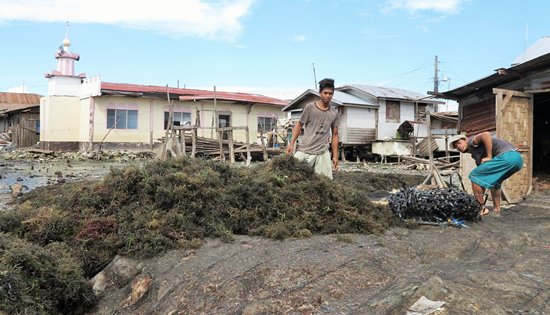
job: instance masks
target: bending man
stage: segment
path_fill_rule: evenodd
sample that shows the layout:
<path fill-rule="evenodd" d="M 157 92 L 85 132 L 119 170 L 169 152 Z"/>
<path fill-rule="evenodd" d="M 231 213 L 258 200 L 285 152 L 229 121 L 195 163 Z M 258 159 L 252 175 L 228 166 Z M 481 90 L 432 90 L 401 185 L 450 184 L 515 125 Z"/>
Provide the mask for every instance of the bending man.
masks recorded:
<path fill-rule="evenodd" d="M 469 138 L 463 135 L 455 135 L 450 140 L 450 146 L 463 153 L 470 153 L 478 166 L 470 172 L 469 178 L 472 183 L 472 190 L 477 201 L 484 206 L 484 189 L 490 189 L 493 202 L 493 211 L 500 212 L 501 190 L 501 185 L 503 181 L 511 176 L 522 168 L 523 162 L 521 155 L 513 145 L 506 141 L 491 135 L 489 132 L 484 132 Z M 485 215 L 489 213 L 489 209 L 485 207 L 481 211 L 480 215 Z"/>

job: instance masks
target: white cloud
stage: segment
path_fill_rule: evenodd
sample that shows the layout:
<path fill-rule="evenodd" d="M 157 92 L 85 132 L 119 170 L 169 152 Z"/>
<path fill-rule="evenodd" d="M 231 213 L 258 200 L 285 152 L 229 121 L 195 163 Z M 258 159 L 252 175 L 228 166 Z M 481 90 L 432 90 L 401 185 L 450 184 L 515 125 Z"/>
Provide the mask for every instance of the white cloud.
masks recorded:
<path fill-rule="evenodd" d="M 296 42 L 304 42 L 306 40 L 306 36 L 304 35 L 298 35 L 294 36 L 293 40 Z"/>
<path fill-rule="evenodd" d="M 383 8 L 384 11 L 401 10 L 405 10 L 413 12 L 418 11 L 424 11 L 431 10 L 446 13 L 456 13 L 459 9 L 460 5 L 471 0 L 387 0 Z"/>
<path fill-rule="evenodd" d="M 26 85 L 19 85 L 21 86 L 16 86 L 9 88 L 8 88 L 7 92 L 14 93 L 28 93 L 28 89 Z"/>
<path fill-rule="evenodd" d="M 122 26 L 165 33 L 176 36 L 193 36 L 218 39 L 234 40 L 242 31 L 241 19 L 250 12 L 254 0 L 166 0 L 146 1 L 124 0 L 41 0 L 1 0 L 0 5 L 0 23 L 14 21 L 37 22 L 50 22 L 55 23 L 69 21 L 73 23 L 91 23 Z"/>

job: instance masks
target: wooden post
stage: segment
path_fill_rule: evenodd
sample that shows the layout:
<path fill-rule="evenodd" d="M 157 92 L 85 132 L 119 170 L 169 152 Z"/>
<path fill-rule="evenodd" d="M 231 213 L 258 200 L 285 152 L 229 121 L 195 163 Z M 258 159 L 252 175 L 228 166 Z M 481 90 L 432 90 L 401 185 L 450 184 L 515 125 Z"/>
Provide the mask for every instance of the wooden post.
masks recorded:
<path fill-rule="evenodd" d="M 180 135 L 180 139 L 182 147 L 182 152 L 185 157 L 186 153 L 185 130 L 179 130 Z"/>
<path fill-rule="evenodd" d="M 196 154 L 197 138 L 197 127 L 195 126 L 192 130 L 192 145 L 191 154 L 191 158 L 195 158 Z"/>
<path fill-rule="evenodd" d="M 217 99 L 216 86 L 214 86 L 214 92 L 213 115 L 214 115 L 212 118 L 212 127 L 214 127 L 218 128 L 219 126 L 218 122 L 217 107 Z M 211 131 L 211 138 L 213 138 L 213 134 L 214 130 L 213 128 Z"/>
<path fill-rule="evenodd" d="M 167 156 L 167 151 L 168 145 L 167 146 L 168 139 L 169 134 L 170 136 L 170 131 L 172 130 L 173 120 L 173 104 L 170 99 L 169 88 L 168 90 L 168 85 L 166 85 L 166 89 L 167 97 L 169 108 L 169 114 L 166 132 L 165 133 L 165 138 L 161 155 L 161 160 L 166 160 Z M 171 147 L 169 149 L 173 152 Z M 174 145 L 171 142 L 171 146 Z"/>
<path fill-rule="evenodd" d="M 429 111 L 427 111 L 426 120 L 427 129 L 428 143 L 429 164 L 430 175 L 434 173 L 435 164 L 434 166 L 433 155 L 432 141 L 431 122 L 431 115 Z M 435 177 L 434 179 L 432 175 L 432 185 L 435 184 Z"/>
<path fill-rule="evenodd" d="M 266 147 L 265 142 L 263 135 L 263 131 L 262 129 L 260 134 L 261 138 L 261 143 L 263 154 L 263 161 L 267 161 L 268 159 L 268 155 Z"/>
<path fill-rule="evenodd" d="M 450 155 L 448 147 L 448 131 L 446 126 L 445 128 L 445 154 L 447 158 L 447 162 L 451 163 L 450 162 Z"/>
<path fill-rule="evenodd" d="M 220 128 L 218 128 L 219 132 L 218 130 L 219 145 L 220 161 L 225 161 L 225 156 L 223 146 L 223 130 L 222 132 Z"/>
<path fill-rule="evenodd" d="M 247 152 L 246 165 L 249 166 L 251 162 L 252 157 L 251 159 L 250 144 L 250 140 L 248 123 L 247 121 L 247 126 L 245 127 L 246 141 L 246 148 Z"/>
<path fill-rule="evenodd" d="M 233 129 L 231 128 L 228 132 L 228 141 L 229 151 L 230 163 L 233 164 L 235 163 L 235 154 L 233 138 Z"/>

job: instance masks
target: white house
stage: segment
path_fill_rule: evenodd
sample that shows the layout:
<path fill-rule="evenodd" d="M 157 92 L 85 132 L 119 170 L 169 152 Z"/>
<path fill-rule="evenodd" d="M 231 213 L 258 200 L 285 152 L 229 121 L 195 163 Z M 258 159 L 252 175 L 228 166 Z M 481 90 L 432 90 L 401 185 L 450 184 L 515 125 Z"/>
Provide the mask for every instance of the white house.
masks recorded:
<path fill-rule="evenodd" d="M 403 89 L 354 84 L 336 88 L 332 101 L 331 106 L 336 107 L 341 117 L 341 122 L 339 130 L 340 140 L 344 148 L 349 147 L 359 148 L 363 147 L 370 148 L 373 142 L 395 140 L 398 127 L 407 120 L 414 126 L 414 137 L 426 137 L 427 133 L 425 119 L 427 111 L 434 112 L 437 105 L 444 102 L 433 100 L 430 96 Z M 320 95 L 317 91 L 309 89 L 288 104 L 282 111 L 291 112 L 291 117 L 297 119 L 305 105 L 314 101 Z"/>

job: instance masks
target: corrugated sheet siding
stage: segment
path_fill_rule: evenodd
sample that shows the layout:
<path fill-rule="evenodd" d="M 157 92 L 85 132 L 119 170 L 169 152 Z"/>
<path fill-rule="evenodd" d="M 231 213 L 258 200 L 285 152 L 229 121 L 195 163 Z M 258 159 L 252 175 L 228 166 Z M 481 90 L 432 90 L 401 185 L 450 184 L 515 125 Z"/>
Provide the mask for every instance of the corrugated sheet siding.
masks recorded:
<path fill-rule="evenodd" d="M 495 110 L 495 102 L 494 97 L 493 99 L 489 99 L 476 104 L 465 106 L 463 108 L 463 115 L 460 127 L 461 131 L 465 131 L 468 135 L 475 134 L 485 131 L 493 131 L 496 129 Z"/>
<path fill-rule="evenodd" d="M 346 142 L 343 144 L 366 144 L 370 143 L 375 140 L 375 129 L 373 128 L 346 128 Z"/>

